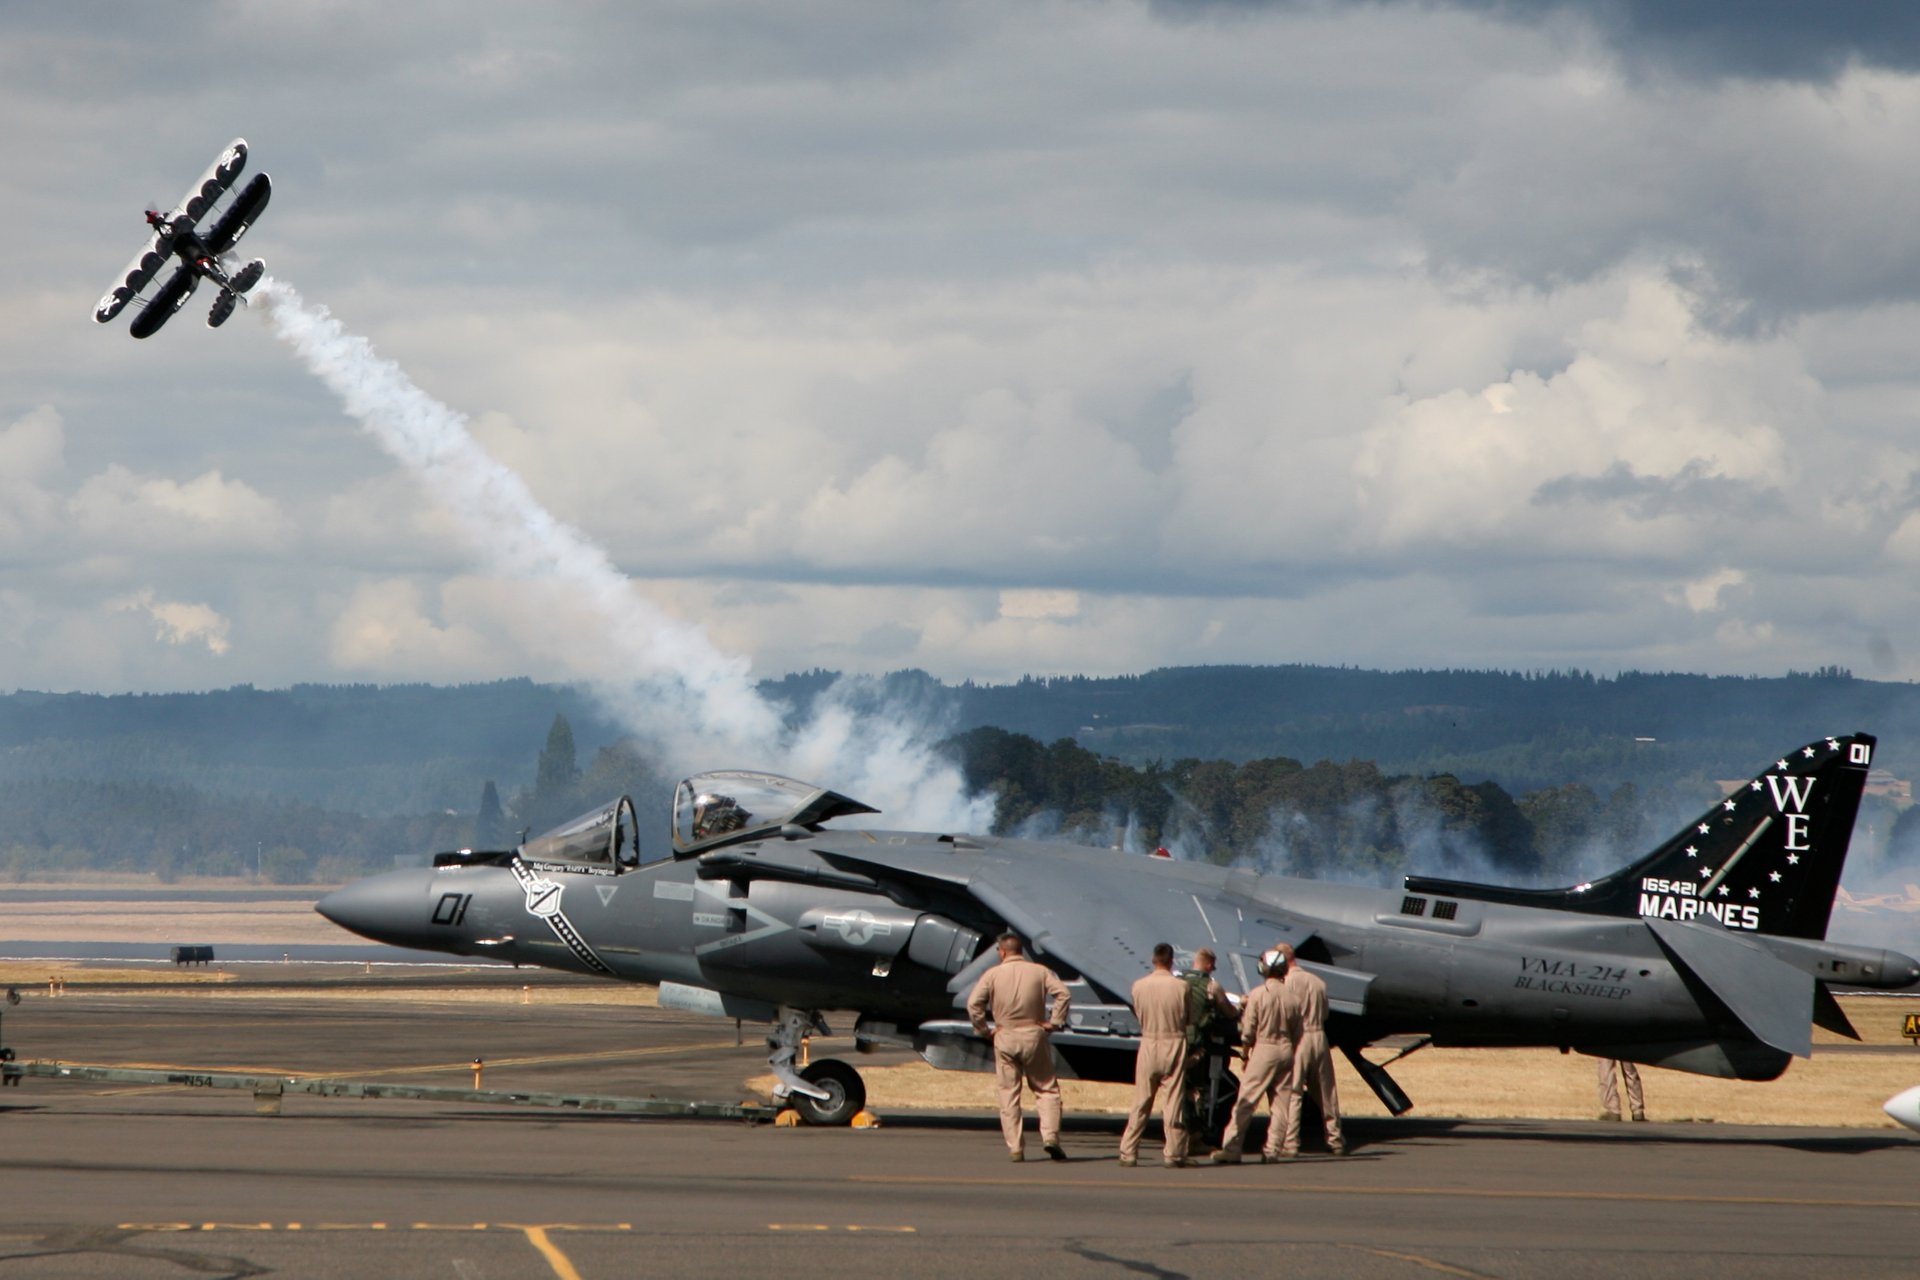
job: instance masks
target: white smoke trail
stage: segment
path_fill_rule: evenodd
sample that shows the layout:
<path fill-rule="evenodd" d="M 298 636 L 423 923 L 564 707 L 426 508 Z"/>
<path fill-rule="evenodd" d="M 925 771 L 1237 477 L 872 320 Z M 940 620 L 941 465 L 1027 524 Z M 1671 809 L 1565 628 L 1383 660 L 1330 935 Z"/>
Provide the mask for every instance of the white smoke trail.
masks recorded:
<path fill-rule="evenodd" d="M 957 770 L 935 757 L 928 746 L 932 727 L 855 713 L 830 691 L 809 723 L 790 733 L 779 710 L 757 692 L 746 658 L 721 651 L 699 627 L 671 617 L 634 588 L 601 548 L 543 507 L 518 475 L 483 451 L 467 431 L 465 417 L 419 389 L 394 362 L 378 356 L 367 339 L 351 334 L 323 307 L 307 303 L 290 285 L 267 277 L 249 295 L 271 327 L 388 453 L 409 469 L 454 520 L 489 571 L 519 580 L 560 607 L 547 633 L 554 654 L 570 659 L 627 730 L 671 753 L 676 763 L 774 768 L 847 792 L 886 811 L 892 820 L 938 827 L 982 829 L 992 819 L 991 803 L 966 799 Z"/>

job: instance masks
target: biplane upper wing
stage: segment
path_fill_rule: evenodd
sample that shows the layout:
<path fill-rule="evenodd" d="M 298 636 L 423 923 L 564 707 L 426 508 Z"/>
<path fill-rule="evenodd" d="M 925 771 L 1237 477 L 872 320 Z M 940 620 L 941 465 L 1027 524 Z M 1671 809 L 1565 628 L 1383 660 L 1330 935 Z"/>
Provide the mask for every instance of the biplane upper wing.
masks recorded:
<path fill-rule="evenodd" d="M 170 218 L 182 230 L 189 229 L 198 222 L 228 189 L 244 168 L 248 151 L 244 138 L 235 138 L 180 201 Z M 183 227 L 178 225 L 183 217 L 187 221 Z"/>
<path fill-rule="evenodd" d="M 267 174 L 259 173 L 243 188 L 204 239 L 210 252 L 218 256 L 229 251 L 265 208 L 271 195 L 271 184 Z"/>

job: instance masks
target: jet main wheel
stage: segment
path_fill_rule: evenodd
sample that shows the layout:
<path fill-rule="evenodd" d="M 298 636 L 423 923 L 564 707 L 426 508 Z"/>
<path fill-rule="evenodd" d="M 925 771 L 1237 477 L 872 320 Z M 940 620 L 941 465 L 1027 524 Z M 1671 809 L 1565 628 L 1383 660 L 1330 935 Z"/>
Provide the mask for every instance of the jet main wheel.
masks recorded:
<path fill-rule="evenodd" d="M 797 1093 L 790 1095 L 789 1101 L 808 1124 L 820 1126 L 842 1126 L 850 1124 L 856 1114 L 865 1107 L 866 1091 L 858 1071 L 841 1060 L 827 1059 L 813 1063 L 799 1072 L 800 1077 L 829 1095 L 824 1099 L 811 1098 Z"/>

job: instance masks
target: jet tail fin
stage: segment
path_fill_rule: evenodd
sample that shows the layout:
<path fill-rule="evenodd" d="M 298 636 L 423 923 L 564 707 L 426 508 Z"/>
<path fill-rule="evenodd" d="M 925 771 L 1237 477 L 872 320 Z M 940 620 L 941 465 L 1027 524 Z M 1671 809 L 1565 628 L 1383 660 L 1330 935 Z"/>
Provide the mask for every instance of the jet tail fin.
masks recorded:
<path fill-rule="evenodd" d="M 1871 735 L 1857 734 L 1815 741 L 1777 760 L 1638 862 L 1593 882 L 1562 889 L 1517 889 L 1411 876 L 1405 881 L 1408 892 L 1618 916 L 1684 921 L 1710 915 L 1726 928 L 1810 939 L 1824 939 L 1876 741 Z"/>

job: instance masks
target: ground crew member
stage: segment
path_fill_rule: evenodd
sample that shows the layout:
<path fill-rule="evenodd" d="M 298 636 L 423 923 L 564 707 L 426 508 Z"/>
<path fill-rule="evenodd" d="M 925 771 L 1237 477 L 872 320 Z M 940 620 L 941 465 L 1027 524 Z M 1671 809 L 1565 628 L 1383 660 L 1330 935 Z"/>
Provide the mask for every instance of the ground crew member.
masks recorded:
<path fill-rule="evenodd" d="M 1043 1147 L 1049 1157 L 1060 1162 L 1067 1158 L 1060 1144 L 1062 1106 L 1050 1040 L 1051 1031 L 1064 1030 L 1071 998 L 1066 986 L 1052 970 L 1025 957 L 1022 939 L 1009 931 L 998 938 L 999 962 L 982 976 L 968 1000 L 967 1010 L 975 1032 L 993 1043 L 1003 1135 L 1012 1161 L 1025 1161 L 1022 1082 L 1034 1092 Z"/>
<path fill-rule="evenodd" d="M 1312 1095 L 1324 1118 L 1327 1144 L 1331 1153 L 1340 1157 L 1348 1154 L 1341 1127 L 1335 1078 L 1325 1031 L 1327 1000 L 1326 984 L 1317 975 L 1294 965 L 1294 949 L 1285 942 L 1273 949 L 1281 954 L 1288 974 L 1283 983 L 1282 1003 L 1285 1033 L 1295 1046 L 1280 1155 L 1290 1157 L 1299 1153 L 1302 1099 Z"/>
<path fill-rule="evenodd" d="M 1189 987 L 1190 1016 L 1188 1034 L 1189 1044 L 1196 1047 L 1204 1042 L 1216 1016 L 1231 1021 L 1237 1017 L 1237 1012 L 1223 989 L 1213 975 L 1217 965 L 1217 956 L 1210 948 L 1202 948 L 1195 952 L 1193 968 L 1183 976 Z"/>
<path fill-rule="evenodd" d="M 1187 984 L 1173 974 L 1173 947 L 1161 942 L 1152 951 L 1152 971 L 1132 985 L 1131 1002 L 1141 1029 L 1141 1041 L 1136 1060 L 1136 1094 L 1120 1144 L 1119 1165 L 1134 1168 L 1144 1131 L 1157 1094 L 1164 1088 L 1166 1095 L 1162 1113 L 1165 1141 L 1162 1162 L 1169 1167 L 1186 1167 L 1186 1133 L 1183 1122 L 1185 1068 L 1187 1056 L 1187 1030 L 1190 1020 Z"/>
<path fill-rule="evenodd" d="M 1223 1137 L 1221 1150 L 1212 1153 L 1214 1163 L 1240 1164 L 1245 1137 L 1252 1115 L 1263 1099 L 1269 1106 L 1269 1125 L 1262 1158 L 1265 1163 L 1278 1158 L 1290 1094 L 1294 1047 L 1286 1032 L 1284 998 L 1288 967 L 1284 954 L 1277 949 L 1262 954 L 1259 967 L 1264 982 L 1245 999 L 1240 1016 L 1241 1039 L 1246 1058 L 1231 1121 Z"/>
<path fill-rule="evenodd" d="M 1645 1121 L 1644 1098 L 1640 1076 L 1635 1065 L 1628 1061 L 1600 1058 L 1598 1066 L 1598 1086 L 1602 1112 L 1599 1119 L 1618 1122 L 1621 1118 L 1620 1098 L 1615 1079 L 1615 1067 L 1624 1081 L 1632 1121 Z"/>
<path fill-rule="evenodd" d="M 1182 976 L 1189 989 L 1188 1057 L 1186 1083 L 1187 1109 L 1185 1125 L 1191 1135 L 1198 1133 L 1204 1141 L 1218 1137 L 1213 1121 L 1216 1102 L 1225 1101 L 1228 1066 L 1237 1037 L 1234 1028 L 1239 1014 L 1214 976 L 1218 957 L 1209 947 L 1195 951 L 1193 967 Z"/>

